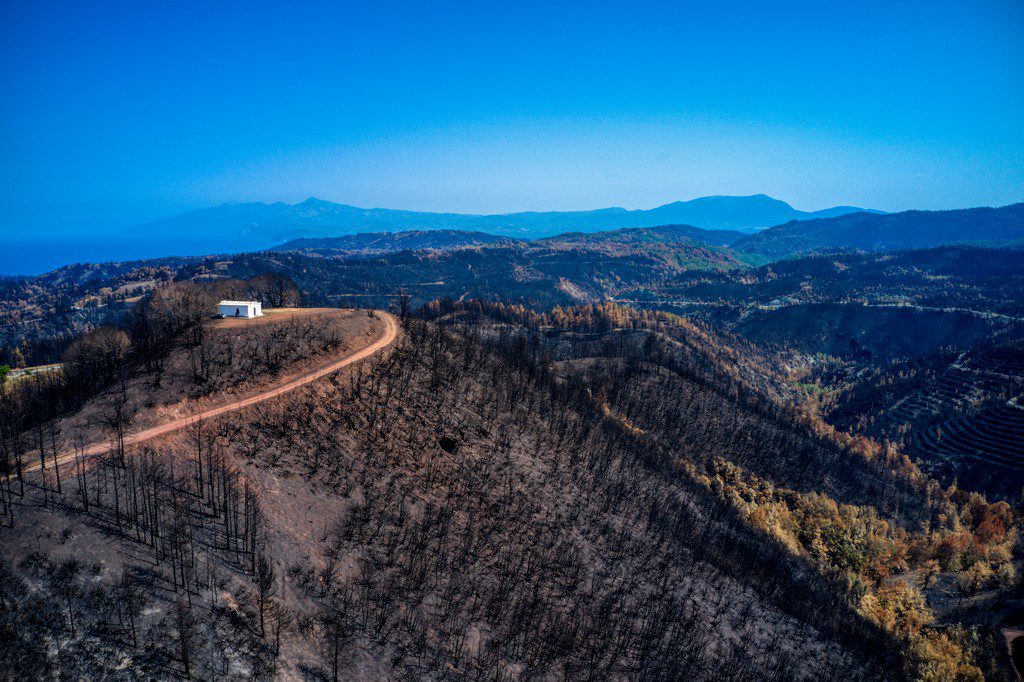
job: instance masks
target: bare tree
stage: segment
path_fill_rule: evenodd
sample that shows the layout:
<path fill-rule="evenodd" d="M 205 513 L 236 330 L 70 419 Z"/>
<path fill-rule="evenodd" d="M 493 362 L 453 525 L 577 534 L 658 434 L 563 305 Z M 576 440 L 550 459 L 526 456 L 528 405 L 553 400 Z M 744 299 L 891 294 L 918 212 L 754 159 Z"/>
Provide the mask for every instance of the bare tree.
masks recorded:
<path fill-rule="evenodd" d="M 75 608 L 74 602 L 81 591 L 76 580 L 81 569 L 81 564 L 73 558 L 64 561 L 58 565 L 51 575 L 51 588 L 54 593 L 64 600 L 67 610 L 72 638 L 76 636 Z"/>
<path fill-rule="evenodd" d="M 301 297 L 298 288 L 292 280 L 283 274 L 269 272 L 252 277 L 249 281 L 250 290 L 255 298 L 262 301 L 267 307 L 274 308 L 290 307 L 299 305 Z"/>
<path fill-rule="evenodd" d="M 138 647 L 137 622 L 140 615 L 145 608 L 149 597 L 139 584 L 127 571 L 123 571 L 121 578 L 115 589 L 115 593 L 120 614 L 127 619 L 133 647 Z"/>
<path fill-rule="evenodd" d="M 410 310 L 410 295 L 404 288 L 400 290 L 399 297 L 399 316 L 401 321 L 404 322 L 407 320 Z"/>
<path fill-rule="evenodd" d="M 114 452 L 118 465 L 124 465 L 125 447 L 124 441 L 125 435 L 125 429 L 129 416 L 129 405 L 130 399 L 126 387 L 122 384 L 114 394 L 107 402 L 105 412 L 101 415 L 100 420 L 112 433 L 114 444 Z"/>
<path fill-rule="evenodd" d="M 279 600 L 273 600 L 271 606 L 272 629 L 274 640 L 274 645 L 273 652 L 275 657 L 279 655 L 280 651 L 282 634 L 290 628 L 294 620 L 294 617 L 288 607 Z"/>
<path fill-rule="evenodd" d="M 175 624 L 177 633 L 179 656 L 184 668 L 183 674 L 186 679 L 191 679 L 191 661 L 198 634 L 196 621 L 190 605 L 183 595 L 179 595 L 176 602 L 175 614 Z"/>
<path fill-rule="evenodd" d="M 260 637 L 265 636 L 265 615 L 269 600 L 274 594 L 276 590 L 275 577 L 275 572 L 272 564 L 262 552 L 256 559 L 256 567 L 254 579 L 257 589 L 257 601 L 260 623 Z"/>

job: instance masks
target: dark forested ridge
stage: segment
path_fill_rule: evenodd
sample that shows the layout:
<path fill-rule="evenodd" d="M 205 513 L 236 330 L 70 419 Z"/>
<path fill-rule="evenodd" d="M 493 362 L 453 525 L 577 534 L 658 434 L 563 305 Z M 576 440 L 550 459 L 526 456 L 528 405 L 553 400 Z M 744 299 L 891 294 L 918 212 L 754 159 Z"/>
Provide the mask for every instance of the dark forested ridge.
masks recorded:
<path fill-rule="evenodd" d="M 273 248 L 274 251 L 299 251 L 316 253 L 322 255 L 350 254 L 355 255 L 386 253 L 409 250 L 462 248 L 487 244 L 513 242 L 511 239 L 486 233 L 438 229 L 440 230 L 419 230 L 399 232 L 375 232 L 336 237 L 308 238 L 294 239 Z"/>
<path fill-rule="evenodd" d="M 854 213 L 834 217 L 791 221 L 739 240 L 733 245 L 739 252 L 769 260 L 776 260 L 810 252 L 849 249 L 868 251 L 898 251 L 927 248 L 946 244 L 967 243 L 986 243 L 999 244 L 1018 243 L 1024 240 L 1024 204 L 1014 204 L 999 208 L 978 208 L 943 211 L 910 211 L 888 214 Z"/>
<path fill-rule="evenodd" d="M 486 233 L 454 230 L 416 230 L 401 232 L 377 232 L 335 237 L 295 239 L 275 247 L 273 251 L 302 251 L 327 256 L 355 256 L 411 250 L 443 250 L 495 244 L 502 244 L 529 249 L 528 240 L 518 240 Z M 744 233 L 732 230 L 711 230 L 685 225 L 662 225 L 648 228 L 628 228 L 598 232 L 570 232 L 531 241 L 538 246 L 555 245 L 565 248 L 574 247 L 623 245 L 631 243 L 688 242 L 725 247 L 743 237 Z"/>
<path fill-rule="evenodd" d="M 0 665 L 22 678 L 127 676 L 199 678 L 768 679 L 1005 679 L 1013 675 L 1001 628 L 1024 625 L 1020 552 L 1024 354 L 1022 250 L 961 245 L 892 253 L 833 253 L 750 267 L 722 244 L 732 236 L 669 226 L 521 241 L 457 233 L 410 233 L 305 241 L 275 252 L 62 268 L 43 277 L 4 281 L 2 364 L 62 363 L 59 368 L 4 379 L 0 393 Z M 369 342 L 382 322 L 371 308 L 390 308 L 403 324 L 398 343 L 370 361 L 280 398 L 134 446 L 124 435 L 247 394 Z M 272 312 L 257 323 L 207 319 L 220 298 L 256 298 Z M 101 456 L 83 457 L 86 443 L 110 443 Z"/>

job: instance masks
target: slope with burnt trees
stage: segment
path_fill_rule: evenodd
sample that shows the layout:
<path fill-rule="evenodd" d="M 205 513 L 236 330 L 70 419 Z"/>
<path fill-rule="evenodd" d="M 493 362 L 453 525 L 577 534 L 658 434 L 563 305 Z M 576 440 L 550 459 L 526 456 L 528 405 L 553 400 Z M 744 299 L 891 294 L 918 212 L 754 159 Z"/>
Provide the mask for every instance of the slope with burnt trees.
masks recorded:
<path fill-rule="evenodd" d="M 114 664 L 137 675 L 273 675 L 313 678 L 469 677 L 854 679 L 905 676 L 944 679 L 999 665 L 983 631 L 960 625 L 930 630 L 928 609 L 905 572 L 919 561 L 942 560 L 938 573 L 994 561 L 1006 545 L 1014 519 L 1001 507 L 947 495 L 893 455 L 829 432 L 823 425 L 780 408 L 770 392 L 747 380 L 741 354 L 710 332 L 666 316 L 637 317 L 621 307 L 552 310 L 540 325 L 522 324 L 494 309 L 472 321 L 451 305 L 438 322 L 409 321 L 403 344 L 376 363 L 251 410 L 246 419 L 206 423 L 138 451 L 115 452 L 77 467 L 62 492 L 28 485 L 25 496 L 4 498 L 17 519 L 4 533 L 4 633 L 16 643 L 5 662 L 39 676 L 57 668 L 85 677 Z M 925 534 L 914 520 L 934 520 Z"/>

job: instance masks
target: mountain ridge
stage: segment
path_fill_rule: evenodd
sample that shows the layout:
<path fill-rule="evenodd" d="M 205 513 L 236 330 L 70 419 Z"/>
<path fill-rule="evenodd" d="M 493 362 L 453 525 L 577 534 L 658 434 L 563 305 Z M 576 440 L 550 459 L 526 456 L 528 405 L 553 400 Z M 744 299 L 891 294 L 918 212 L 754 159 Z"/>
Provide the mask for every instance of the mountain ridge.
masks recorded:
<path fill-rule="evenodd" d="M 847 249 L 874 252 L 914 250 L 961 243 L 979 243 L 1008 244 L 1024 240 L 1024 202 L 1001 207 L 983 207 L 938 211 L 911 210 L 897 213 L 875 214 L 860 212 L 803 221 L 790 221 L 742 238 L 731 244 L 732 248 L 747 255 L 769 260 L 774 260 L 821 251 Z"/>
<path fill-rule="evenodd" d="M 593 232 L 601 230 L 683 224 L 711 230 L 752 231 L 793 220 L 832 216 L 839 212 L 871 210 L 840 206 L 809 212 L 796 209 L 783 201 L 760 194 L 749 196 L 711 196 L 669 203 L 649 209 L 628 210 L 617 206 L 585 211 L 530 211 L 499 214 L 472 214 L 357 207 L 311 197 L 297 204 L 252 202 L 226 204 L 188 212 L 133 227 L 128 233 L 143 236 L 167 235 L 233 238 L 248 237 L 279 241 L 301 238 L 346 236 L 366 232 L 394 232 L 444 229 L 488 232 L 500 236 L 523 238 L 541 238 L 569 231 Z"/>

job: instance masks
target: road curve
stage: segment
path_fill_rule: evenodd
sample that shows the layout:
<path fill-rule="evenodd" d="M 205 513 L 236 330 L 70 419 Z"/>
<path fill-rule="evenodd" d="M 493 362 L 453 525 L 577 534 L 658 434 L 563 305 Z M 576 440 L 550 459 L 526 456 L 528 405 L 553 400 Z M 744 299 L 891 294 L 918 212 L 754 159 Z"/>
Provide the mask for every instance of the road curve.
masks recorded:
<path fill-rule="evenodd" d="M 398 324 L 391 314 L 376 312 L 377 316 L 385 322 L 385 331 L 377 341 L 357 351 L 353 352 L 319 368 L 286 378 L 273 387 L 249 397 L 166 422 L 125 436 L 125 446 L 136 445 L 182 429 L 198 421 L 212 418 L 278 397 L 371 356 L 391 345 L 398 338 Z M 108 450 L 110 446 L 109 439 L 88 445 L 83 452 L 84 456 L 95 456 Z M 58 464 L 63 465 L 74 460 L 75 454 L 69 453 L 58 457 Z M 40 469 L 40 462 L 25 467 L 26 473 Z"/>

